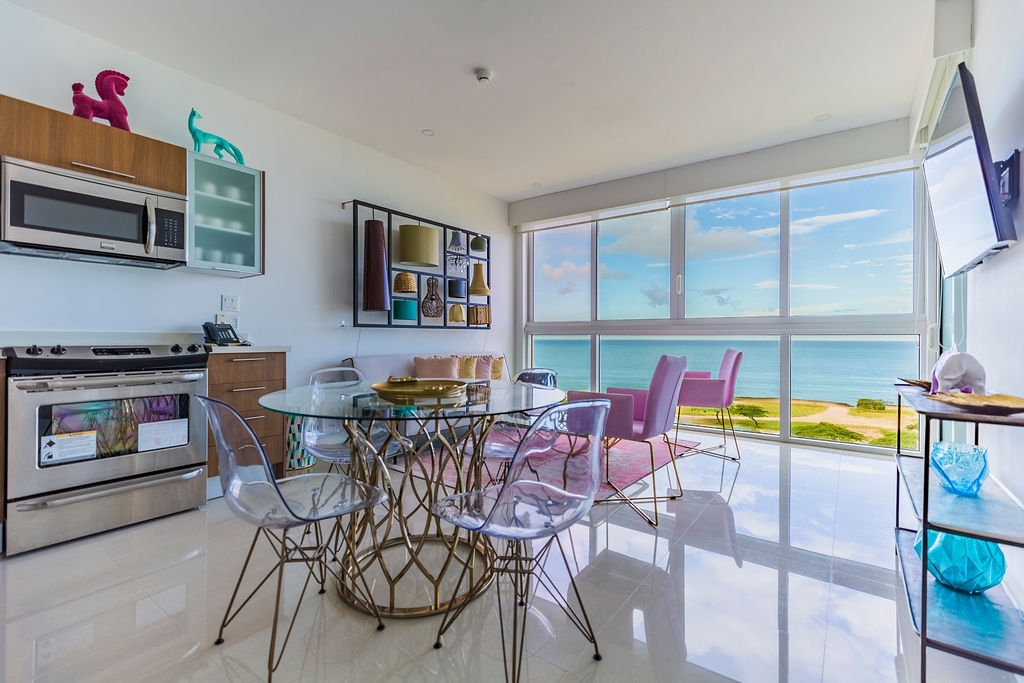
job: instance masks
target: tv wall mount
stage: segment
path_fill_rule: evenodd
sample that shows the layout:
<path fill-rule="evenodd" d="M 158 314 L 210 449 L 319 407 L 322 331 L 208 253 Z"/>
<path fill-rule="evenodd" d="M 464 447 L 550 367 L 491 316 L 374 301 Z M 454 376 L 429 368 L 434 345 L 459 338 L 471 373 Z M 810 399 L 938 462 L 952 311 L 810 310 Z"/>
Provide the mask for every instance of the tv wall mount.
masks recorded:
<path fill-rule="evenodd" d="M 1020 150 L 1015 150 L 1006 160 L 994 162 L 999 182 L 1000 194 L 1003 206 L 1009 207 L 1017 204 L 1020 192 Z"/>

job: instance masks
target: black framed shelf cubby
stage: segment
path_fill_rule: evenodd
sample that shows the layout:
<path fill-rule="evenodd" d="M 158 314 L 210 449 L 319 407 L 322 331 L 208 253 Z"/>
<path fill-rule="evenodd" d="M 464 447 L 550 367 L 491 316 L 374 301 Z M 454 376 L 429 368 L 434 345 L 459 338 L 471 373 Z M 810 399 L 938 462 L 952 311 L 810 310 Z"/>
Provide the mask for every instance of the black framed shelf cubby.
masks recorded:
<path fill-rule="evenodd" d="M 353 251 L 353 324 L 357 327 L 378 327 L 432 329 L 465 329 L 472 330 L 491 329 L 491 296 L 469 294 L 474 265 L 482 262 L 487 288 L 491 287 L 491 241 L 488 235 L 359 200 L 352 200 Z M 365 236 L 364 223 L 368 220 L 381 220 L 384 225 L 386 251 L 389 310 L 363 310 L 363 287 Z M 399 225 L 414 224 L 433 228 L 439 231 L 438 266 L 407 265 L 399 262 Z M 422 305 L 428 290 L 427 282 L 432 276 L 438 279 L 438 293 L 444 304 L 440 317 L 424 317 Z M 395 277 L 402 273 L 410 273 L 415 279 L 417 292 L 395 293 Z M 416 319 L 395 318 L 395 302 L 415 301 Z M 465 283 L 466 297 L 450 296 L 449 285 L 452 281 Z M 460 233 L 464 250 L 448 249 L 455 233 Z M 462 305 L 462 320 L 450 321 L 450 310 L 457 305 Z M 470 249 L 470 241 L 478 237 L 485 241 L 485 249 L 476 251 Z M 482 324 L 469 324 L 478 317 L 486 321 Z M 465 261 L 465 268 L 458 267 L 454 262 L 460 260 Z M 484 309 L 471 315 L 471 308 Z"/>

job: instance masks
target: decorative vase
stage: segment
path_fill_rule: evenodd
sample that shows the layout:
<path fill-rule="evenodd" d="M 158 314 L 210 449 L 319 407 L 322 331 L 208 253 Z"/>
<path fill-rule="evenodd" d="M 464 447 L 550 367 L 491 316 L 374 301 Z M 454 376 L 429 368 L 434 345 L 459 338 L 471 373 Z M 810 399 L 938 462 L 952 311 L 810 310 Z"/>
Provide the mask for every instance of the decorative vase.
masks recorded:
<path fill-rule="evenodd" d="M 439 265 L 439 233 L 437 229 L 427 226 L 412 224 L 399 225 L 399 260 L 402 264 L 426 267 L 435 267 Z"/>
<path fill-rule="evenodd" d="M 463 233 L 459 231 L 453 231 L 450 240 L 447 250 L 463 253 L 467 250 L 466 249 L 463 239 Z"/>
<path fill-rule="evenodd" d="M 472 251 L 485 251 L 487 247 L 487 241 L 485 237 L 480 235 L 477 235 L 470 240 L 469 246 Z"/>
<path fill-rule="evenodd" d="M 462 304 L 454 304 L 449 308 L 448 317 L 448 322 L 465 322 L 464 308 Z"/>
<path fill-rule="evenodd" d="M 389 277 L 387 270 L 387 258 L 384 223 L 379 220 L 367 220 L 364 225 L 363 299 L 362 310 L 367 311 L 385 311 L 390 309 Z"/>
<path fill-rule="evenodd" d="M 1006 571 L 1004 554 L 998 544 L 948 533 L 929 530 L 928 565 L 929 572 L 942 584 L 955 590 L 968 593 L 980 593 L 1000 583 Z M 914 546 L 917 554 L 921 556 L 923 535 L 919 530 Z"/>
<path fill-rule="evenodd" d="M 439 281 L 437 277 L 429 277 L 426 281 L 427 291 L 421 303 L 421 311 L 424 317 L 438 318 L 442 316 L 444 312 L 444 303 L 438 292 Z"/>
<path fill-rule="evenodd" d="M 417 320 L 417 302 L 412 300 L 395 300 L 394 305 L 393 318 L 396 320 Z"/>
<path fill-rule="evenodd" d="M 943 487 L 959 495 L 968 496 L 977 496 L 988 474 L 986 448 L 969 444 L 941 441 L 933 445 L 930 457 L 931 465 Z"/>
<path fill-rule="evenodd" d="M 448 297 L 451 298 L 465 299 L 467 296 L 467 283 L 465 280 L 453 279 L 448 279 L 447 284 Z"/>
<path fill-rule="evenodd" d="M 417 282 L 414 274 L 407 272 L 400 272 L 396 274 L 394 282 L 394 291 L 397 293 L 416 294 L 417 290 Z"/>
<path fill-rule="evenodd" d="M 491 292 L 487 284 L 484 268 L 484 263 L 473 263 L 473 275 L 472 280 L 469 286 L 469 293 L 472 295 L 485 296 L 489 296 Z"/>

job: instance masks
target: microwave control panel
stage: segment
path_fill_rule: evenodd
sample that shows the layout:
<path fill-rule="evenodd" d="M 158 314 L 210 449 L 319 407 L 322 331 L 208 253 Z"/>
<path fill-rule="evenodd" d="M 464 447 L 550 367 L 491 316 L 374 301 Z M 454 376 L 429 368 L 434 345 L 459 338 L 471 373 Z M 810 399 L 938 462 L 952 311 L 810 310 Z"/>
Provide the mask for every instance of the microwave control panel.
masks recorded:
<path fill-rule="evenodd" d="M 157 227 L 156 234 L 156 245 L 159 246 L 180 249 L 185 249 L 185 215 L 179 212 L 157 209 L 156 216 Z"/>

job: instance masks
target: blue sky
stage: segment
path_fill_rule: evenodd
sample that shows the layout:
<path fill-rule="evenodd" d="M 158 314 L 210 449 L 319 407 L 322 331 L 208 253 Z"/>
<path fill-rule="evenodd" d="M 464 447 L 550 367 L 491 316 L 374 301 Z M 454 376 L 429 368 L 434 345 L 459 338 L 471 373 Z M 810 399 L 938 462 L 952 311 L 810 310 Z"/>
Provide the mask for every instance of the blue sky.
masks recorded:
<path fill-rule="evenodd" d="M 790 196 L 791 272 L 791 311 L 799 315 L 908 313 L 912 311 L 913 249 L 913 174 L 908 172 L 792 190 Z M 779 305 L 780 194 L 767 193 L 748 197 L 695 204 L 686 208 L 685 308 L 687 317 L 778 315 Z M 669 314 L 671 281 L 669 215 L 667 211 L 598 222 L 598 306 L 600 319 L 666 318 Z M 535 320 L 589 320 L 590 274 L 590 224 L 535 233 Z"/>

